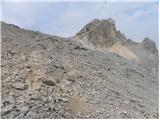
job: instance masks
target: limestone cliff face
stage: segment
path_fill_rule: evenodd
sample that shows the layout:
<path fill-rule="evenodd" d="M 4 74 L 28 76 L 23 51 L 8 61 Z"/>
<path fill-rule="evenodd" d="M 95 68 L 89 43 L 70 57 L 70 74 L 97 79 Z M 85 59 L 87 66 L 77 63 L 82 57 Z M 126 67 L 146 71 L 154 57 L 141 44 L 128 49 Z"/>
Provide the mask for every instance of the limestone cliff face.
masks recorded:
<path fill-rule="evenodd" d="M 116 28 L 115 23 L 113 19 L 110 18 L 105 20 L 103 18 L 102 20 L 96 19 L 92 20 L 90 23 L 83 27 L 81 31 L 80 32 L 76 34 L 76 38 L 77 37 L 81 40 L 79 41 L 90 47 L 95 48 L 107 48 L 111 46 L 118 41 L 123 42 L 121 41 L 125 41 L 127 40 L 125 36 L 124 35 L 123 36 L 121 32 L 116 30 Z"/>

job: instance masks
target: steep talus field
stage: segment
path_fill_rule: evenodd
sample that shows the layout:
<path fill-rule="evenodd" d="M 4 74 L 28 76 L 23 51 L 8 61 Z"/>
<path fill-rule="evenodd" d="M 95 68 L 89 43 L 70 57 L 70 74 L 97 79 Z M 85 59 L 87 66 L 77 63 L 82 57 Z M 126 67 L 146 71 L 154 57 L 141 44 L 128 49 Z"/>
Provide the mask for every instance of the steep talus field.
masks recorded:
<path fill-rule="evenodd" d="M 109 51 L 115 53 L 116 53 L 121 56 L 125 58 L 130 60 L 134 60 L 138 62 L 140 62 L 140 61 L 137 55 L 134 54 L 131 50 L 124 46 L 118 43 L 114 44 L 114 45 L 110 47 Z"/>
<path fill-rule="evenodd" d="M 154 42 L 147 38 L 141 43 L 134 42 L 126 38 L 120 31 L 116 30 L 115 23 L 112 19 L 102 20 L 95 19 L 88 24 L 78 33 L 74 36 L 70 38 L 64 38 L 45 34 L 20 28 L 14 25 L 1 22 L 1 32 L 2 37 L 1 46 L 1 94 L 2 98 L 1 107 L 1 117 L 4 118 L 159 118 L 158 101 L 158 81 L 158 52 L 154 43 Z"/>

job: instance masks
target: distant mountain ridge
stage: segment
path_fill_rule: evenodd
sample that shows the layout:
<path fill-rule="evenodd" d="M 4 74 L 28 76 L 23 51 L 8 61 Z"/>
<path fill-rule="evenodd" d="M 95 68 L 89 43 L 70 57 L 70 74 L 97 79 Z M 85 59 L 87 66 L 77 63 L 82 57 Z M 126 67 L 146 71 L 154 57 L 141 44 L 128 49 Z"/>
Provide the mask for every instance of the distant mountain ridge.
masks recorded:
<path fill-rule="evenodd" d="M 100 20 L 95 18 L 81 29 L 75 36 L 81 40 L 79 41 L 83 43 L 87 46 L 89 46 L 93 48 L 103 47 L 107 48 L 112 46 L 114 43 L 119 42 L 121 43 L 126 42 L 135 42 L 131 40 L 127 38 L 126 38 L 125 34 L 123 34 L 118 30 L 116 28 L 115 22 L 112 18 L 106 19 L 104 19 Z M 150 44 L 148 47 L 151 47 L 151 50 L 152 48 L 155 53 L 156 51 L 156 45 L 153 44 L 155 44 L 154 41 L 148 38 L 144 38 L 146 39 L 142 42 L 149 42 L 149 41 L 151 42 L 147 44 Z"/>
<path fill-rule="evenodd" d="M 158 55 L 158 51 L 154 42 L 154 41 L 146 37 L 142 42 L 143 43 L 137 43 L 133 41 L 130 39 L 126 38 L 125 34 L 123 34 L 118 30 L 116 28 L 115 22 L 113 19 L 109 18 L 110 19 L 104 19 L 100 20 L 98 19 L 94 19 L 82 28 L 74 37 L 74 38 L 86 48 L 98 50 L 104 52 L 112 52 L 117 54 L 127 59 L 133 60 L 138 62 L 146 64 L 146 59 L 150 61 L 154 61 L 151 57 L 150 59 L 150 54 L 154 54 L 154 56 L 157 56 Z M 157 64 L 157 63 L 158 62 L 154 63 Z M 140 52 L 141 54 L 138 53 Z M 148 53 L 149 51 L 149 55 Z"/>

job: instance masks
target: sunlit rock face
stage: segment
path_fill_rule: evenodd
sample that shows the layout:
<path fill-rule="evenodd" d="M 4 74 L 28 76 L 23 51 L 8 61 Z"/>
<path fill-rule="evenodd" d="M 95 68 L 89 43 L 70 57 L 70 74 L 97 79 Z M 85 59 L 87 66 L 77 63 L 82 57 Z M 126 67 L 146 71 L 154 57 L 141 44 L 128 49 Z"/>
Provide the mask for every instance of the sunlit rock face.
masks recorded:
<path fill-rule="evenodd" d="M 121 32 L 116 30 L 116 28 L 115 23 L 113 19 L 109 18 L 110 19 L 101 19 L 103 20 L 95 19 L 90 22 L 90 23 L 83 27 L 81 31 L 75 35 L 80 39 L 80 41 L 86 45 L 90 46 L 88 47 L 99 48 L 107 48 L 111 46 L 117 42 L 117 41 L 122 42 L 122 41 L 126 41 L 126 37 L 124 35 L 123 36 Z"/>

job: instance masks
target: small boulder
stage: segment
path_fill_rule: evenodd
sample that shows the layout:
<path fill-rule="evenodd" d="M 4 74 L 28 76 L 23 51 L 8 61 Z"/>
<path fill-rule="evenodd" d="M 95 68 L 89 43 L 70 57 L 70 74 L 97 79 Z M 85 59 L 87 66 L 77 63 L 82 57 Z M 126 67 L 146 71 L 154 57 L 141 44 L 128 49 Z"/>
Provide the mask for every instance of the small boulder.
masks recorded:
<path fill-rule="evenodd" d="M 12 86 L 14 86 L 12 87 L 18 90 L 22 90 L 27 89 L 28 85 L 27 85 L 24 83 L 19 82 L 15 82 L 15 84 L 14 82 Z"/>
<path fill-rule="evenodd" d="M 31 99 L 34 100 L 38 100 L 39 98 L 40 97 L 38 92 L 35 92 L 31 94 Z"/>
<path fill-rule="evenodd" d="M 55 86 L 57 82 L 57 79 L 56 81 L 53 77 L 53 79 L 43 79 L 42 82 L 43 84 L 51 86 Z"/>

